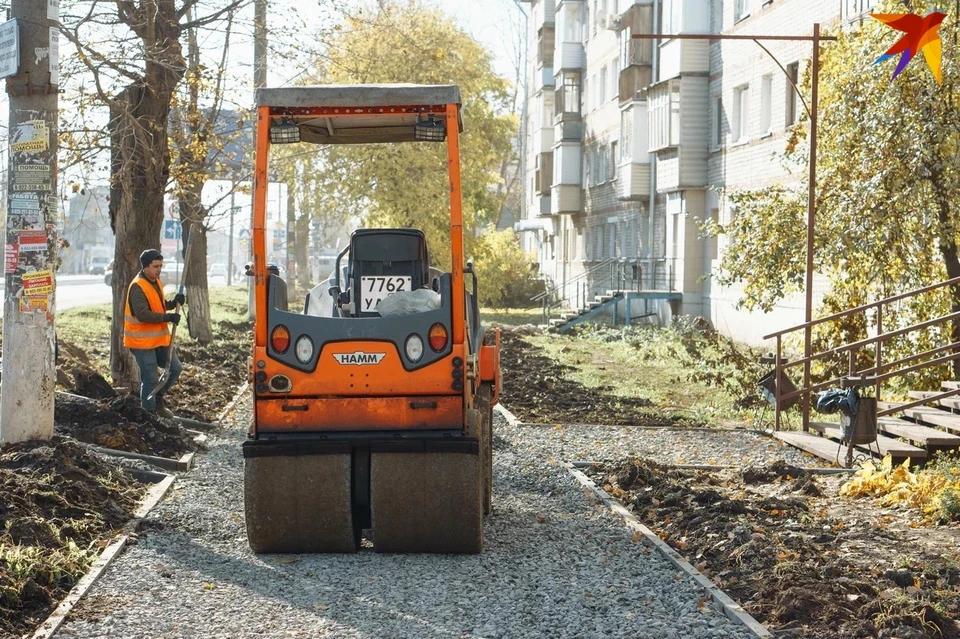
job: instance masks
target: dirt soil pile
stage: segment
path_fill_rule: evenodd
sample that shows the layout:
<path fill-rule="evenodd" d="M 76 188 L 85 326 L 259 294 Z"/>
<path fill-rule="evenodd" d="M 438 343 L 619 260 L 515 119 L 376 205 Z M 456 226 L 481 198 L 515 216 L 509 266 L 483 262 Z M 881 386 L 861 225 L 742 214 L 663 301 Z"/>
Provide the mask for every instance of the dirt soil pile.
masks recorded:
<path fill-rule="evenodd" d="M 250 355 L 253 338 L 249 323 L 220 321 L 214 323 L 215 340 L 211 344 L 201 345 L 188 339 L 178 339 L 177 351 L 184 369 L 173 388 L 165 397 L 166 405 L 178 416 L 213 423 L 220 410 L 232 400 L 239 386 L 243 384 L 247 375 L 247 359 Z M 95 399 L 108 399 L 119 394 L 102 375 L 97 366 L 82 348 L 65 340 L 60 340 L 57 370 L 58 384 L 73 393 Z M 133 388 L 128 394 L 139 396 L 139 388 Z M 107 364 L 106 358 L 99 358 L 101 368 Z M 133 452 L 150 452 L 138 450 Z"/>
<path fill-rule="evenodd" d="M 91 455 L 84 446 L 72 440 L 56 437 L 48 442 L 30 442 L 0 447 L 0 549 L 0 637 L 19 637 L 40 623 L 83 575 L 106 543 L 129 518 L 145 488 L 116 467 Z"/>
<path fill-rule="evenodd" d="M 179 342 L 178 353 L 184 369 L 176 384 L 165 398 L 166 404 L 176 415 L 213 423 L 219 413 L 234 397 L 238 388 L 247 379 L 247 360 L 251 353 L 253 337 L 249 323 L 235 323 L 220 321 L 214 323 L 215 341 L 207 345 L 200 345 L 192 341 Z"/>
<path fill-rule="evenodd" d="M 574 368 L 559 363 L 548 357 L 517 335 L 505 332 L 501 336 L 501 366 L 503 381 L 500 401 L 524 423 L 565 423 L 635 425 L 652 426 L 694 426 L 699 425 L 663 415 L 645 398 L 615 396 L 609 393 L 610 387 L 587 387 L 567 377 Z"/>
<path fill-rule="evenodd" d="M 910 639 L 960 637 L 960 630 L 954 620 L 960 613 L 960 569 L 934 555 L 910 561 L 898 556 L 912 545 L 906 536 L 877 526 L 847 526 L 843 521 L 827 517 L 821 498 L 820 478 L 781 463 L 763 468 L 746 469 L 741 476 L 730 470 L 726 475 L 680 470 L 643 460 L 621 462 L 590 470 L 595 480 L 684 556 L 779 637 L 831 639 L 889 638 Z M 879 547 L 880 553 L 863 551 L 866 543 Z"/>
<path fill-rule="evenodd" d="M 58 393 L 55 404 L 55 428 L 58 433 L 71 436 L 80 441 L 118 450 L 171 458 L 177 458 L 186 453 L 197 449 L 193 437 L 177 424 L 159 419 L 141 408 L 139 399 L 130 395 L 118 396 L 108 400 L 83 399 Z"/>

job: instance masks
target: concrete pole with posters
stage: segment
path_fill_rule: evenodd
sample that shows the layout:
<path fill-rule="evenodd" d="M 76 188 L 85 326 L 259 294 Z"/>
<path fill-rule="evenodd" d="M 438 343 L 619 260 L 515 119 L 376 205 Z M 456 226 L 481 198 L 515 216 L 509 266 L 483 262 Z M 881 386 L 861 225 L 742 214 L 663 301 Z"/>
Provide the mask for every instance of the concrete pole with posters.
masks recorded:
<path fill-rule="evenodd" d="M 35 439 L 51 439 L 54 431 L 55 364 L 54 281 L 57 259 L 57 219 L 56 176 L 58 101 L 58 0 L 12 0 L 10 15 L 16 22 L 19 39 L 19 64 L 14 74 L 6 76 L 6 89 L 9 96 L 9 156 L 3 324 L 3 374 L 0 395 L 0 441 L 11 443 Z M 5 46 L 11 43 L 12 30 L 0 38 Z"/>

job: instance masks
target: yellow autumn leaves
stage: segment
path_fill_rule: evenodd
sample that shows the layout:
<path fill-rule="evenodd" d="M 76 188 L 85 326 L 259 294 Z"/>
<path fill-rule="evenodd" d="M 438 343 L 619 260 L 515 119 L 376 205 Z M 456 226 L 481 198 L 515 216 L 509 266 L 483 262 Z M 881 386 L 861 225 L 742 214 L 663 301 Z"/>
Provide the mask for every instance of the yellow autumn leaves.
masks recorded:
<path fill-rule="evenodd" d="M 932 523 L 960 520 L 960 467 L 955 459 L 943 458 L 929 467 L 913 472 L 910 468 L 908 459 L 898 466 L 893 465 L 891 458 L 888 454 L 878 466 L 872 461 L 865 462 L 853 478 L 841 486 L 839 494 L 852 497 L 868 496 L 878 499 L 881 506 L 887 507 L 905 505 L 922 511 L 927 522 Z"/>

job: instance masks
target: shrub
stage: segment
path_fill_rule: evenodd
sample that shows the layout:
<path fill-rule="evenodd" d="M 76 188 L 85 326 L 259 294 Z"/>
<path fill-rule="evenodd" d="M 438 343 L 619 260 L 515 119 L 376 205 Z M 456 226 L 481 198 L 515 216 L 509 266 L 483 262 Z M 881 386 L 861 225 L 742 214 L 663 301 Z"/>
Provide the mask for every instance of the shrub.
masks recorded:
<path fill-rule="evenodd" d="M 493 308 L 526 308 L 537 305 L 530 299 L 545 290 L 545 284 L 536 268 L 534 257 L 523 250 L 514 231 L 510 228 L 502 231 L 491 231 L 477 238 L 474 248 L 475 254 L 474 265 L 479 281 L 478 297 L 482 306 Z"/>

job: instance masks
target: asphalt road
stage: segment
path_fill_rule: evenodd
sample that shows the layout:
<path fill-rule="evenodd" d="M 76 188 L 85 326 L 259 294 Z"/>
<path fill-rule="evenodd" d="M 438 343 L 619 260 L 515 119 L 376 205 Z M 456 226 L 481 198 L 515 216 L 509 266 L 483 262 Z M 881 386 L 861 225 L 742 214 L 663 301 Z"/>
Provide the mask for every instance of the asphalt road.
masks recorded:
<path fill-rule="evenodd" d="M 77 275 L 68 275 L 56 277 L 56 309 L 60 311 L 78 306 L 110 303 L 112 299 L 112 288 L 104 283 L 103 276 Z M 213 277 L 209 279 L 209 286 L 226 286 L 226 279 L 222 277 Z M 4 291 L 4 280 L 0 277 L 0 292 Z"/>
<path fill-rule="evenodd" d="M 65 275 L 56 277 L 57 290 L 57 300 L 56 309 L 63 310 L 77 306 L 109 303 L 112 298 L 111 287 L 107 286 L 102 275 Z M 0 292 L 4 292 L 5 286 L 4 279 L 0 279 Z"/>

